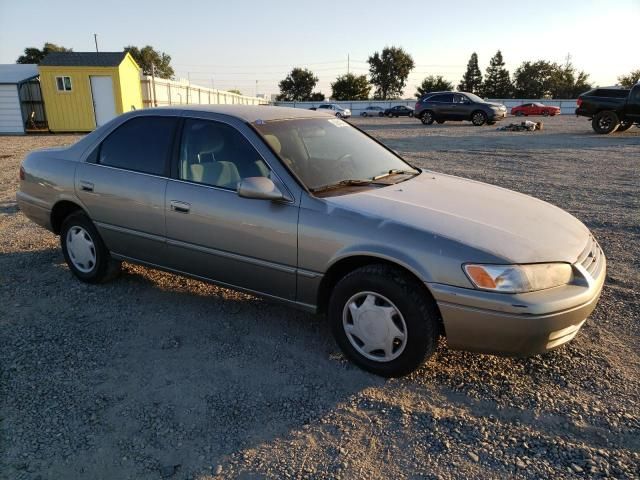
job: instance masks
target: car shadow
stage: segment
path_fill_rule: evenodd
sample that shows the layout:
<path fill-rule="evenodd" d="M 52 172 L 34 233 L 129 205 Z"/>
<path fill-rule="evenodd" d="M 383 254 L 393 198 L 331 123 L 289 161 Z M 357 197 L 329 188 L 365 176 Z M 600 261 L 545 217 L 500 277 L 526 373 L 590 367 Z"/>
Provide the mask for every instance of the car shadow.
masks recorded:
<path fill-rule="evenodd" d="M 325 416 L 338 405 L 364 389 L 384 384 L 384 380 L 358 369 L 342 357 L 323 318 L 209 284 L 125 263 L 121 277 L 104 285 L 88 285 L 75 280 L 64 263 L 59 249 L 49 249 L 6 254 L 0 258 L 2 293 L 3 312 L 10 324 L 3 326 L 1 362 L 8 365 L 13 389 L 6 401 L 4 430 L 35 428 L 29 435 L 43 443 L 51 458 L 60 458 L 46 468 L 48 476 L 74 478 L 67 459 L 73 455 L 72 466 L 83 467 L 84 476 L 100 477 L 106 473 L 122 477 L 132 463 L 142 475 L 154 477 L 166 466 L 182 465 L 184 469 L 197 470 L 222 462 L 227 455 L 283 436 Z M 64 398 L 64 408 L 46 409 L 52 391 L 57 399 Z M 42 407 L 22 412 L 21 405 L 35 404 Z M 23 352 L 27 341 L 29 354 Z"/>

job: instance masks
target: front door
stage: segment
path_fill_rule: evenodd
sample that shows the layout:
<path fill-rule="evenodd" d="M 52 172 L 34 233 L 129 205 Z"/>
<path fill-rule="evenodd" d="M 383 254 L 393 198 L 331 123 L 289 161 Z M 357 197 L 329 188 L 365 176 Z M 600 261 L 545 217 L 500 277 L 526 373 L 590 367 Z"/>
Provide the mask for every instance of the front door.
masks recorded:
<path fill-rule="evenodd" d="M 112 119 L 116 117 L 115 99 L 114 96 L 112 78 L 111 76 L 91 76 L 90 78 L 91 90 L 95 117 L 96 127 L 100 127 Z"/>
<path fill-rule="evenodd" d="M 120 126 L 102 141 L 86 161 L 79 164 L 76 170 L 75 183 L 76 192 L 98 229 L 108 249 L 115 254 L 156 264 L 162 264 L 166 255 L 164 205 L 164 198 L 167 182 L 168 166 L 177 118 L 168 116 L 146 116 L 131 119 Z"/>
<path fill-rule="evenodd" d="M 201 119 L 185 119 L 175 179 L 169 180 L 165 200 L 168 258 L 172 268 L 233 286 L 291 300 L 296 298 L 297 236 L 298 205 L 292 203 L 242 198 L 236 194 L 237 184 L 242 178 L 260 176 L 275 177 L 265 162 L 243 134 L 234 127 L 225 123 Z"/>

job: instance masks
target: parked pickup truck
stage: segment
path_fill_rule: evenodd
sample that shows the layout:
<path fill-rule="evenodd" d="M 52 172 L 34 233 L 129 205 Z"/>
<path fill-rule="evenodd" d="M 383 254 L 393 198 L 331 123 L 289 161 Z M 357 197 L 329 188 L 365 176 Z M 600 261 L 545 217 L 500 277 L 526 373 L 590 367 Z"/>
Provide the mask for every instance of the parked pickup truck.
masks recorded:
<path fill-rule="evenodd" d="M 577 100 L 576 115 L 589 117 L 592 121 L 592 128 L 596 133 L 603 134 L 626 131 L 635 124 L 640 125 L 640 81 L 632 89 L 604 88 L 597 88 L 580 95 Z"/>

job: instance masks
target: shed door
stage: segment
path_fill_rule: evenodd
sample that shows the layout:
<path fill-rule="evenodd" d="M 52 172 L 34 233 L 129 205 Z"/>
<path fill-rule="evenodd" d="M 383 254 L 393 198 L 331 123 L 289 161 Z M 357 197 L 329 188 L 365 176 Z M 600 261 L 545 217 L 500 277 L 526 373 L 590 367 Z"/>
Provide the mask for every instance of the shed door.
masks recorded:
<path fill-rule="evenodd" d="M 113 91 L 112 77 L 108 76 L 90 76 L 92 96 L 95 116 L 96 126 L 99 127 L 116 117 L 115 101 Z"/>
<path fill-rule="evenodd" d="M 5 85 L 0 85 L 0 133 L 24 133 L 24 127 L 20 107 L 17 88 L 15 84 L 9 84 Z"/>

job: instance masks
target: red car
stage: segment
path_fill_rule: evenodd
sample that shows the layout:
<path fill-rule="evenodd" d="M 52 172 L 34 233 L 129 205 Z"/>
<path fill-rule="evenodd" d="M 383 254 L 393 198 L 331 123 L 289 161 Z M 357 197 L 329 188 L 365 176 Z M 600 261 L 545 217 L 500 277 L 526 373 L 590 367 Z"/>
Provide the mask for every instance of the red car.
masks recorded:
<path fill-rule="evenodd" d="M 518 106 L 511 108 L 511 115 L 522 116 L 536 115 L 551 116 L 557 115 L 561 113 L 561 108 L 554 106 L 547 106 L 543 104 L 539 103 L 529 103 Z"/>

